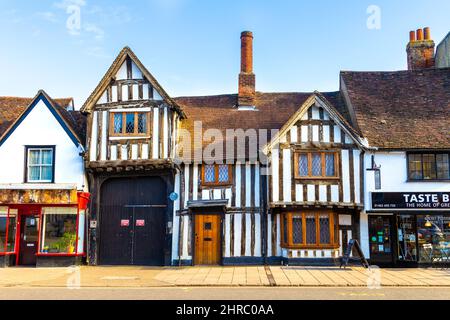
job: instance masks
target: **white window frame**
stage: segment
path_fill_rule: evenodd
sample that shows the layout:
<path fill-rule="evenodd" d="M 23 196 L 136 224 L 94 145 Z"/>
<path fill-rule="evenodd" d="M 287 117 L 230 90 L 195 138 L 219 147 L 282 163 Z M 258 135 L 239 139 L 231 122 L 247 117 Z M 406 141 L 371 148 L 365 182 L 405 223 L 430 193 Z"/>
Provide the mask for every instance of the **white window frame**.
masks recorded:
<path fill-rule="evenodd" d="M 26 178 L 27 182 L 32 183 L 52 183 L 54 180 L 54 167 L 55 163 L 54 159 L 55 149 L 54 147 L 27 147 L 27 176 Z M 42 151 L 51 151 L 52 155 L 52 162 L 50 165 L 46 164 L 40 164 L 34 165 L 30 164 L 30 157 L 31 151 L 39 151 L 41 156 Z M 52 169 L 52 179 L 48 180 L 42 180 L 42 168 L 45 167 L 51 167 Z M 30 171 L 31 173 L 30 167 L 40 167 L 39 174 L 40 179 L 36 180 L 32 180 L 30 177 Z"/>

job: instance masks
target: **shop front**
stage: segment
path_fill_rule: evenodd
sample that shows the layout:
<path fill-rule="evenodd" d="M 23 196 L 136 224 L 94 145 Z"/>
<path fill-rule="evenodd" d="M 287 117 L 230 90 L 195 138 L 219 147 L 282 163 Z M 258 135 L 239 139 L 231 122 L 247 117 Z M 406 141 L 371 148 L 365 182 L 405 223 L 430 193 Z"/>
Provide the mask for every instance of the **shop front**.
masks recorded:
<path fill-rule="evenodd" d="M 0 252 L 0 267 L 23 266 L 39 267 L 56 266 L 69 266 L 81 263 L 85 254 L 85 235 L 86 211 L 89 195 L 75 190 L 7 190 L 2 190 L 0 198 Z M 6 193 L 9 201 L 5 203 Z"/>
<path fill-rule="evenodd" d="M 369 237 L 370 259 L 372 264 L 405 267 L 427 266 L 433 264 L 450 264 L 450 193 L 441 192 L 427 193 L 372 193 L 372 209 L 369 213 Z"/>

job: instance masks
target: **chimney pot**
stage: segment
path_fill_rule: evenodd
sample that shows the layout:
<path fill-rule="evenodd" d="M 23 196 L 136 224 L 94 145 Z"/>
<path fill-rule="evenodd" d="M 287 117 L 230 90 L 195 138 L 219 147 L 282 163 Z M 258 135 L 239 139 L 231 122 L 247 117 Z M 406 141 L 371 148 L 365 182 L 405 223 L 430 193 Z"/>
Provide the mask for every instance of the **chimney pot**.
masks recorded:
<path fill-rule="evenodd" d="M 423 31 L 423 29 L 418 29 L 417 32 L 417 41 L 421 41 L 424 40 Z"/>
<path fill-rule="evenodd" d="M 424 28 L 424 36 L 425 40 L 431 40 L 431 34 L 430 29 L 431 28 L 428 27 Z"/>
<path fill-rule="evenodd" d="M 416 32 L 412 31 L 410 33 L 410 41 L 407 46 L 407 52 L 408 70 L 417 70 L 431 68 L 435 68 L 435 44 L 431 37 L 430 28 L 427 27 L 422 29 L 418 29 Z"/>

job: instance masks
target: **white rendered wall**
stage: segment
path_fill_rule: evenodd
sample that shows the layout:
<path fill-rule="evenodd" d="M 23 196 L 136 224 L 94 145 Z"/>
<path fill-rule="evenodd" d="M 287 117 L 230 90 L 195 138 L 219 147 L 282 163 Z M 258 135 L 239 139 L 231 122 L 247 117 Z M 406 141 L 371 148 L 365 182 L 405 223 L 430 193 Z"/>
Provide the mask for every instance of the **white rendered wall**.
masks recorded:
<path fill-rule="evenodd" d="M 85 191 L 87 187 L 85 179 L 83 162 L 77 146 L 73 143 L 69 136 L 42 100 L 38 103 L 0 148 L 0 184 L 17 184 L 24 183 L 25 151 L 25 146 L 56 146 L 55 164 L 55 184 L 75 184 L 80 191 L 85 185 Z"/>
<path fill-rule="evenodd" d="M 365 191 L 365 210 L 371 210 L 371 192 L 448 192 L 450 189 L 450 183 L 448 182 L 423 181 L 417 182 L 407 182 L 407 157 L 406 152 L 389 152 L 383 153 L 377 152 L 375 155 L 375 162 L 377 166 L 381 166 L 381 190 L 375 190 L 374 171 L 365 171 L 366 178 Z M 371 154 L 367 153 L 366 155 L 365 162 L 366 169 L 371 166 Z"/>

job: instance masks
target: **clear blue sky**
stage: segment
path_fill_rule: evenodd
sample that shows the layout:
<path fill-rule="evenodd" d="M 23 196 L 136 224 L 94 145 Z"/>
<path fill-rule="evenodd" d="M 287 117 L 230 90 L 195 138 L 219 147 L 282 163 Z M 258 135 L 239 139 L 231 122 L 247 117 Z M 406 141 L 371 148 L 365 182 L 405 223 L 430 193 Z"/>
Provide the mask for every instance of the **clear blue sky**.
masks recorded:
<path fill-rule="evenodd" d="M 237 91 L 237 76 L 239 71 L 240 31 L 251 30 L 255 34 L 254 55 L 254 67 L 257 78 L 257 91 L 318 91 L 337 90 L 339 70 L 397 70 L 406 68 L 406 48 L 409 30 L 427 26 L 431 27 L 432 37 L 438 44 L 450 30 L 450 0 L 370 0 L 309 0 L 242 0 L 238 1 L 204 0 L 143 0 L 129 1 L 107 0 L 2 0 L 0 4 L 1 74 L 0 81 L 0 95 L 32 96 L 42 87 L 53 97 L 74 96 L 77 106 L 81 105 L 100 80 L 121 48 L 128 44 L 171 96 L 232 93 Z M 367 27 L 369 5 L 379 6 L 381 14 L 381 29 L 371 29 Z M 67 29 L 66 22 L 72 16 L 65 11 L 73 5 L 80 7 L 81 28 Z"/>

